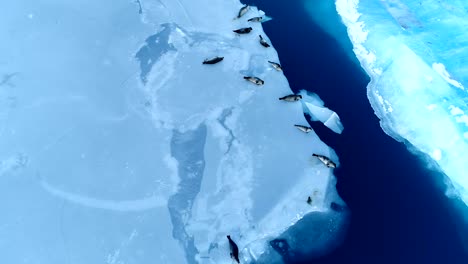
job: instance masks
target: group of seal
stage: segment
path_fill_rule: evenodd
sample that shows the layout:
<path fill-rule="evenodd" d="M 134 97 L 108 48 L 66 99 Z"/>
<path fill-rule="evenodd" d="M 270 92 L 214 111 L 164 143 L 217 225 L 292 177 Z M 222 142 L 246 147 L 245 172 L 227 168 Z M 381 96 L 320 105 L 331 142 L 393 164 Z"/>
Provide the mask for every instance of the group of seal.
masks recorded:
<path fill-rule="evenodd" d="M 244 76 L 244 79 L 253 83 L 257 85 L 263 85 L 264 81 L 261 79 L 257 77 L 253 76 Z M 243 27 L 245 28 L 240 28 L 232 31 L 238 34 L 247 34 L 251 32 L 253 30 L 252 27 Z M 238 18 L 240 18 L 247 13 L 251 6 L 245 5 L 239 10 L 237 17 Z M 259 37 L 259 42 L 262 46 L 266 48 L 270 47 L 270 45 L 260 34 Z M 247 20 L 249 22 L 261 22 L 263 18 L 264 17 L 254 17 Z M 271 62 L 269 61 L 272 65 L 274 64 L 279 66 L 281 68 L 278 63 Z"/>
<path fill-rule="evenodd" d="M 317 158 L 319 160 L 326 166 L 329 168 L 336 168 L 336 164 L 329 158 L 323 155 L 313 153 L 312 156 Z M 279 100 L 289 102 L 294 102 L 298 101 L 302 99 L 302 95 L 291 94 L 279 98 Z M 299 130 L 305 133 L 309 133 L 313 130 L 311 127 L 297 124 L 294 124 L 294 128 L 295 127 Z"/>
<path fill-rule="evenodd" d="M 336 163 L 335 163 L 329 158 L 323 155 L 313 153 L 312 156 L 315 157 L 323 163 L 326 167 L 331 168 L 336 168 Z M 302 99 L 301 95 L 290 94 L 279 98 L 279 100 L 285 101 L 288 102 L 294 102 L 298 101 Z M 312 131 L 312 128 L 308 126 L 301 125 L 295 124 L 294 126 L 301 131 L 305 133 L 308 133 Z M 310 205 L 312 205 L 312 199 L 309 195 L 306 202 Z"/>
<path fill-rule="evenodd" d="M 259 86 L 264 84 L 264 80 L 260 79 L 259 77 L 253 76 L 244 76 L 244 79 L 253 83 Z M 225 58 L 220 56 L 215 56 L 217 57 L 208 58 L 203 61 L 203 64 L 215 64 L 220 62 Z M 242 34 L 246 34 L 250 33 L 253 29 L 252 27 L 244 27 L 237 29 L 233 30 L 233 32 L 240 35 Z M 243 16 L 249 11 L 250 7 L 249 5 L 245 5 L 239 10 L 235 19 L 239 19 Z M 266 48 L 270 47 L 270 44 L 259 34 L 259 44 Z M 278 62 L 268 61 L 274 69 L 278 71 L 282 71 L 282 67 Z M 265 19 L 261 16 L 253 17 L 247 20 L 249 22 L 261 22 Z"/>
<path fill-rule="evenodd" d="M 230 253 L 231 258 L 236 262 L 240 264 L 239 255 L 239 249 L 236 243 L 232 239 L 230 235 L 226 235 L 229 243 Z M 330 168 L 335 168 L 336 164 L 327 157 L 315 153 L 311 155 L 316 157 L 325 165 Z M 302 95 L 290 94 L 279 98 L 280 101 L 291 102 L 296 102 L 302 99 Z M 265 81 L 255 76 L 243 76 L 244 79 L 257 85 L 263 85 Z M 225 58 L 220 56 L 216 56 L 214 57 L 205 59 L 202 64 L 216 64 L 222 61 Z M 233 30 L 233 32 L 240 35 L 245 34 L 249 34 L 253 30 L 252 27 L 245 27 Z M 249 5 L 245 5 L 239 10 L 235 19 L 239 19 L 243 16 L 249 11 L 250 7 Z M 308 133 L 312 131 L 312 127 L 296 124 L 294 126 L 301 131 L 305 133 Z M 271 45 L 259 34 L 259 44 L 268 49 Z M 274 69 L 278 71 L 282 71 L 282 67 L 279 63 L 271 61 L 267 61 Z M 261 22 L 265 19 L 260 16 L 258 17 L 253 17 L 247 20 L 247 22 Z M 312 204 L 312 200 L 310 196 L 309 196 L 306 203 Z M 265 21 L 269 21 L 266 18 Z"/>

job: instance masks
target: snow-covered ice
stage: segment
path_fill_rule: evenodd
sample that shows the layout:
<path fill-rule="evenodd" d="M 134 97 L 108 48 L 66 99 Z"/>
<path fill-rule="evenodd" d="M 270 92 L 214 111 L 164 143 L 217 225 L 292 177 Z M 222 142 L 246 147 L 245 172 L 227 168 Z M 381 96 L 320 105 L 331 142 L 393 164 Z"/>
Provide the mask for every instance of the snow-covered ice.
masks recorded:
<path fill-rule="evenodd" d="M 368 87 L 368 97 L 377 115 L 381 120 L 381 125 L 386 133 L 398 140 L 406 142 L 419 151 L 433 158 L 444 173 L 449 177 L 451 182 L 447 191 L 447 195 L 459 197 L 468 205 L 468 178 L 466 174 L 468 157 L 468 110 L 467 101 L 468 65 L 467 61 L 468 47 L 468 19 L 468 1 L 463 0 L 443 1 L 392 0 L 370 1 L 348 0 L 335 0 L 336 8 L 346 26 L 354 51 L 362 66 L 372 79 Z"/>
<path fill-rule="evenodd" d="M 291 93 L 285 76 L 271 67 L 267 61 L 280 61 L 274 48 L 265 49 L 258 42 L 258 33 L 271 43 L 259 23 L 246 23 L 247 18 L 264 14 L 254 7 L 241 19 L 233 19 L 242 5 L 237 0 L 201 1 L 182 0 L 132 1 L 20 1 L 4 2 L 2 10 L 9 10 L 0 17 L 0 31 L 8 40 L 0 43 L 0 206 L 4 209 L 0 226 L 0 249 L 3 263 L 108 263 L 230 263 L 226 234 L 230 234 L 240 246 L 242 262 L 274 263 L 285 259 L 270 246 L 270 241 L 278 237 L 293 237 L 304 225 L 294 226 L 299 221 L 313 221 L 314 240 L 308 244 L 290 243 L 295 250 L 302 251 L 324 247 L 341 231 L 345 212 L 332 210 L 332 204 L 345 206 L 336 193 L 333 172 L 311 156 L 315 151 L 338 161 L 338 156 L 313 133 L 301 133 L 292 125 L 305 122 L 301 102 L 287 103 L 279 102 L 278 97 Z M 231 31 L 247 25 L 253 27 L 253 34 L 238 36 Z M 262 87 L 243 80 L 244 75 L 256 76 L 266 81 Z M 203 65 L 201 61 L 214 56 L 224 56 L 224 60 L 214 65 Z M 308 195 L 313 198 L 310 204 L 306 203 Z"/>

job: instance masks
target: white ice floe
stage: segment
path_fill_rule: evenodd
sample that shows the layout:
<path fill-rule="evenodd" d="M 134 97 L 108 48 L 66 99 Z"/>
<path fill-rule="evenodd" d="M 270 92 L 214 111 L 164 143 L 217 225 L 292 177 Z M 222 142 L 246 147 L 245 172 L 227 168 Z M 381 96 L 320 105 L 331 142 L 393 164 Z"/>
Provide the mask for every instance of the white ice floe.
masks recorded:
<path fill-rule="evenodd" d="M 312 93 L 304 90 L 301 90 L 300 94 L 302 95 L 302 100 L 304 107 L 305 112 L 308 113 L 313 121 L 319 121 L 336 133 L 341 134 L 343 130 L 343 126 L 339 117 L 336 112 L 333 111 L 324 106 L 324 103 L 317 94 Z"/>
<path fill-rule="evenodd" d="M 286 104 L 277 99 L 291 92 L 285 76 L 271 67 L 267 60 L 279 61 L 276 50 L 263 48 L 258 42 L 258 33 L 267 38 L 260 23 L 246 22 L 252 16 L 264 15 L 254 7 L 241 19 L 232 20 L 242 4 L 236 0 L 81 1 L 49 4 L 21 0 L 5 2 L 1 9 L 9 10 L 0 17 L 0 29 L 8 40 L 0 43 L 0 76 L 6 76 L 0 87 L 0 205 L 3 210 L 0 232 L 5 243 L 0 243 L 3 263 L 69 263 L 231 263 L 226 237 L 229 233 L 240 246 L 242 262 L 257 260 L 266 263 L 279 256 L 268 243 L 312 212 L 328 220 L 325 228 L 316 228 L 320 238 L 309 245 L 316 247 L 325 243 L 325 238 L 339 231 L 341 215 L 330 209 L 332 202 L 344 205 L 336 193 L 333 171 L 310 156 L 316 151 L 339 163 L 337 155 L 313 133 L 300 133 L 293 124 L 306 122 L 300 101 Z M 246 74 L 266 80 L 264 86 L 257 86 L 242 79 Z M 213 65 L 202 65 L 203 59 L 223 55 L 224 61 Z M 232 30 L 247 26 L 254 28 L 252 34 L 236 35 Z M 307 204 L 308 195 L 313 201 Z"/>

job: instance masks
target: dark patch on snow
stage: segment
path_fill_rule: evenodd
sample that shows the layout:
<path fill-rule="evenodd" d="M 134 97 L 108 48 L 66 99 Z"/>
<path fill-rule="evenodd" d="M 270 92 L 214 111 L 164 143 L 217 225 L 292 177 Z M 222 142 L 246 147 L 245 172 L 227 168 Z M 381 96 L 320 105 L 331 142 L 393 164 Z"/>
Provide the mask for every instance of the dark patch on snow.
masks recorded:
<path fill-rule="evenodd" d="M 175 51 L 177 50 L 172 44 L 168 43 L 170 35 L 175 26 L 176 25 L 167 23 L 161 25 L 162 29 L 157 33 L 149 37 L 145 40 L 146 44 L 142 46 L 135 56 L 140 63 L 140 79 L 145 85 L 147 81 L 147 76 L 150 71 L 155 63 L 159 60 L 161 56 L 170 51 Z"/>
<path fill-rule="evenodd" d="M 207 133 L 207 129 L 204 124 L 194 130 L 182 133 L 174 130 L 171 142 L 171 155 L 178 161 L 178 169 L 180 180 L 177 193 L 170 197 L 168 202 L 168 206 L 173 226 L 173 237 L 181 243 L 185 252 L 187 262 L 191 264 L 197 264 L 196 256 L 199 252 L 194 243 L 194 238 L 188 234 L 185 228 L 189 219 L 191 218 L 191 212 L 194 200 L 199 193 L 205 167 L 204 150 Z"/>

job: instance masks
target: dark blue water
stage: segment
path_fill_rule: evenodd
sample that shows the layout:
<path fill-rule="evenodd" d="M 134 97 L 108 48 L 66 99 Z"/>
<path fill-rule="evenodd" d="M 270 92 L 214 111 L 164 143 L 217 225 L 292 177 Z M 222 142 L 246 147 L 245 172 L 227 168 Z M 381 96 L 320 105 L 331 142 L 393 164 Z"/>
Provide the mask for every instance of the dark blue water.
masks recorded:
<path fill-rule="evenodd" d="M 243 1 L 259 7 L 275 19 L 262 25 L 278 53 L 286 76 L 293 90 L 308 87 L 325 101 L 327 106 L 336 111 L 340 116 L 345 128 L 342 135 L 335 134 L 319 123 L 312 123 L 313 127 L 322 140 L 337 151 L 342 166 L 334 171 L 338 181 L 337 188 L 340 195 L 348 205 L 352 213 L 348 232 L 343 243 L 330 254 L 317 258 L 311 258 L 302 262 L 307 263 L 444 263 L 449 264 L 468 263 L 468 256 L 463 247 L 461 237 L 468 236 L 460 227 L 460 221 L 453 204 L 444 194 L 443 175 L 430 170 L 402 144 L 384 134 L 366 96 L 366 88 L 369 78 L 346 54 L 347 52 L 311 21 L 303 6 L 302 0 L 279 1 L 269 0 Z"/>

